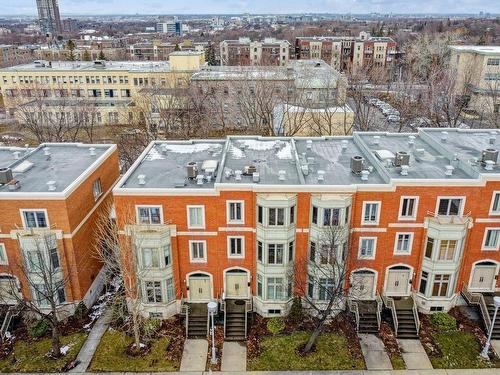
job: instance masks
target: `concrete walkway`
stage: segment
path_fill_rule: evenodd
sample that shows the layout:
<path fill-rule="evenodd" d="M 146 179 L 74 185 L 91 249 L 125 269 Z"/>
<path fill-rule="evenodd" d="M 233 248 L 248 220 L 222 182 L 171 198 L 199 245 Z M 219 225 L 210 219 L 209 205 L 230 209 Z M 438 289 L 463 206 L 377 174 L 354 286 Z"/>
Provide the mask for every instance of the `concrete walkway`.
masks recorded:
<path fill-rule="evenodd" d="M 403 359 L 408 370 L 425 370 L 434 369 L 419 339 L 397 339 L 398 343 L 401 349 Z M 464 372 L 467 374 L 469 372 Z"/>
<path fill-rule="evenodd" d="M 205 371 L 206 367 L 207 358 L 208 352 L 208 341 L 205 339 L 187 339 L 185 342 L 182 357 L 180 368 L 180 372 L 196 372 Z"/>
<path fill-rule="evenodd" d="M 389 357 L 386 351 L 383 343 L 380 338 L 373 334 L 359 334 L 360 342 L 362 351 L 365 361 L 366 366 L 368 370 L 393 370 L 392 365 Z"/>
<path fill-rule="evenodd" d="M 246 371 L 247 349 L 245 343 L 241 342 L 224 342 L 223 347 L 222 356 L 221 371 L 238 372 L 242 371 Z"/>
<path fill-rule="evenodd" d="M 80 351 L 77 356 L 76 361 L 80 363 L 74 368 L 69 372 L 74 373 L 78 373 L 85 372 L 89 366 L 102 337 L 107 330 L 111 321 L 112 315 L 112 311 L 109 307 L 98 319 L 94 324 L 89 334 Z"/>
<path fill-rule="evenodd" d="M 500 356 L 500 340 L 491 340 L 491 346 L 497 355 L 499 358 Z"/>

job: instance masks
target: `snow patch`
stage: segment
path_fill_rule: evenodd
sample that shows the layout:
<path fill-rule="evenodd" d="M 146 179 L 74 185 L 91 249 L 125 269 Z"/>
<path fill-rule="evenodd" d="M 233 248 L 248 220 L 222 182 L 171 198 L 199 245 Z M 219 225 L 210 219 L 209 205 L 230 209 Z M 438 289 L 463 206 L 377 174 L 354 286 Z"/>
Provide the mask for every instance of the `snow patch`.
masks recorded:
<path fill-rule="evenodd" d="M 276 143 L 276 141 L 263 141 L 251 139 L 247 139 L 245 140 L 241 140 L 240 143 L 244 144 L 248 149 L 258 151 L 265 151 L 273 149 Z"/>
<path fill-rule="evenodd" d="M 230 152 L 233 158 L 236 159 L 241 159 L 246 157 L 244 151 L 237 147 L 233 145 L 231 145 L 230 148 Z"/>
<path fill-rule="evenodd" d="M 279 150 L 276 154 L 276 156 L 280 159 L 292 159 L 292 149 L 291 144 L 290 142 L 286 142 L 283 148 Z"/>
<path fill-rule="evenodd" d="M 165 158 L 157 149 L 153 148 L 148 152 L 148 153 L 145 158 L 145 160 L 149 161 L 160 160 L 164 160 Z"/>
<path fill-rule="evenodd" d="M 66 355 L 74 344 L 69 344 L 67 345 L 66 345 L 60 348 L 60 350 L 62 355 Z"/>
<path fill-rule="evenodd" d="M 194 144 L 164 144 L 165 150 L 169 152 L 184 154 L 193 153 L 197 153 L 206 151 L 212 148 L 213 149 L 218 152 L 221 148 L 221 145 L 213 143 L 198 143 Z"/>

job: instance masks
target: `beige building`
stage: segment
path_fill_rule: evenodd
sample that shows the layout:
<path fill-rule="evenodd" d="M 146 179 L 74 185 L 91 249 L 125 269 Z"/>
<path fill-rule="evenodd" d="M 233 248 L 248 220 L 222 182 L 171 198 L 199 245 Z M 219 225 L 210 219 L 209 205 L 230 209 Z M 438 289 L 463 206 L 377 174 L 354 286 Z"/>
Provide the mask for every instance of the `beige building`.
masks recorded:
<path fill-rule="evenodd" d="M 468 107 L 479 115 L 495 114 L 497 121 L 500 110 L 500 46 L 456 46 L 450 46 L 451 52 L 450 65 L 456 72 L 456 88 L 457 92 L 462 93 L 470 97 Z"/>
<path fill-rule="evenodd" d="M 177 52 L 171 56 L 169 62 L 139 62 L 123 61 L 111 62 L 107 61 L 75 62 L 64 61 L 54 62 L 40 61 L 8 68 L 0 69 L 0 84 L 8 116 L 16 116 L 16 112 L 30 108 L 35 112 L 45 111 L 55 112 L 55 116 L 68 118 L 68 111 L 92 111 L 99 125 L 123 121 L 121 110 L 130 106 L 143 90 L 154 87 L 168 89 L 178 87 L 186 87 L 193 72 L 199 70 L 205 63 L 203 52 Z"/>
<path fill-rule="evenodd" d="M 290 56 L 290 43 L 286 40 L 278 40 L 274 38 L 266 38 L 261 41 L 253 41 L 249 38 L 240 38 L 237 40 L 225 40 L 220 43 L 220 47 L 221 65 L 234 66 L 259 65 L 266 66 L 284 66 L 288 64 Z"/>
<path fill-rule="evenodd" d="M 29 48 L 25 48 L 12 45 L 0 45 L 0 67 L 5 67 L 26 62 L 32 60 L 34 56 L 33 50 Z"/>

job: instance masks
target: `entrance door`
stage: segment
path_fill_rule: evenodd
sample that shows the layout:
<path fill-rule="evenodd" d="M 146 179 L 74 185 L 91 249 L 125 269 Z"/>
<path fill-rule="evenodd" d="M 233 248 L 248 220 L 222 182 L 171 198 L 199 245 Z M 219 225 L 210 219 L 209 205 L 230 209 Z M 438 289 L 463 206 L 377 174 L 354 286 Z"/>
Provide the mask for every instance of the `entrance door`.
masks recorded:
<path fill-rule="evenodd" d="M 496 265 L 490 264 L 492 265 L 476 265 L 474 268 L 470 288 L 476 289 L 487 290 L 492 290 L 494 284 L 496 271 Z"/>
<path fill-rule="evenodd" d="M 355 298 L 361 300 L 369 300 L 373 299 L 373 293 L 375 281 L 375 273 L 367 271 L 365 272 L 357 272 L 353 274 L 352 278 L 351 295 Z"/>
<path fill-rule="evenodd" d="M 410 270 L 405 268 L 406 269 L 390 269 L 388 273 L 386 287 L 386 294 L 393 296 L 404 296 L 408 294 L 408 289 L 410 277 Z"/>
<path fill-rule="evenodd" d="M 211 290 L 210 279 L 207 275 L 196 276 L 194 275 L 189 277 L 189 286 L 190 298 L 189 298 L 191 302 L 200 301 L 207 301 L 211 300 Z"/>
<path fill-rule="evenodd" d="M 248 298 L 248 280 L 246 271 L 238 270 L 231 270 L 226 273 L 226 298 Z"/>

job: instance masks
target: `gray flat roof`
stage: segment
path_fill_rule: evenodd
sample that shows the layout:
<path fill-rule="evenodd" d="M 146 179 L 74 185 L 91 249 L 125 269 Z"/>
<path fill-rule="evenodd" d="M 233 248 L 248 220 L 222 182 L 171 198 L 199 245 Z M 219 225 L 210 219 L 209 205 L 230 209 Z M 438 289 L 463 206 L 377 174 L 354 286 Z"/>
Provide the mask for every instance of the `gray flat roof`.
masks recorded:
<path fill-rule="evenodd" d="M 16 161 L 15 155 L 14 152 L 18 153 L 19 157 L 23 156 L 23 155 L 28 153 L 33 150 L 29 148 L 12 147 L 4 146 L 0 146 L 0 168 L 4 168 L 8 166 Z"/>
<path fill-rule="evenodd" d="M 93 62 L 77 61 L 79 62 L 63 61 L 53 61 L 51 67 L 46 66 L 42 67 L 35 64 L 35 62 L 8 67 L 0 69 L 0 71 L 10 72 L 15 71 L 32 71 L 36 72 L 59 71 L 96 71 L 94 72 L 103 71 L 154 72 L 171 71 L 169 62 L 165 61 L 156 61 L 152 62 L 146 61 L 106 61 L 104 66 L 98 66 Z"/>
<path fill-rule="evenodd" d="M 20 154 L 20 158 L 16 160 L 13 155 L 14 150 L 4 148 L 0 148 L 0 167 L 8 167 L 12 170 L 14 179 L 20 182 L 20 188 L 13 191 L 9 190 L 9 186 L 5 185 L 0 185 L 0 194 L 4 193 L 7 195 L 14 193 L 61 193 L 94 165 L 99 164 L 99 160 L 106 152 L 115 147 L 114 145 L 92 145 L 73 143 L 54 143 L 52 144 L 43 144 L 27 153 L 25 152 Z M 55 191 L 49 191 L 48 187 L 48 181 L 55 181 Z M 91 155 L 90 148 L 94 148 L 96 155 Z"/>
<path fill-rule="evenodd" d="M 489 171 L 481 161 L 483 150 L 489 148 L 500 150 L 500 133 L 483 130 L 435 129 L 421 129 L 416 133 L 356 132 L 352 136 L 312 137 L 282 137 L 230 136 L 223 140 L 165 141 L 152 143 L 117 185 L 117 189 L 124 188 L 160 189 L 169 188 L 214 188 L 215 184 L 305 185 L 329 185 L 336 186 L 384 184 L 411 182 L 436 182 L 440 183 L 468 181 L 474 183 L 485 177 L 500 173 L 500 157 Z M 196 163 L 199 175 L 208 175 L 202 168 L 203 161 L 214 161 L 218 166 L 209 180 L 200 185 L 193 179 L 188 178 L 186 165 L 190 162 Z M 362 157 L 364 173 L 354 173 L 351 169 L 351 159 L 356 156 Z M 409 167 L 401 168 L 394 160 L 398 152 L 406 152 L 409 158 Z M 139 175 L 145 175 L 144 184 L 139 184 Z M 258 172 L 258 181 L 253 180 L 252 171 Z M 362 179 L 362 174 L 368 174 L 367 179 Z"/>
<path fill-rule="evenodd" d="M 491 54 L 496 55 L 500 54 L 500 46 L 490 45 L 490 46 L 468 45 L 450 45 L 449 47 L 453 50 L 457 51 L 470 52 L 482 54 Z"/>

